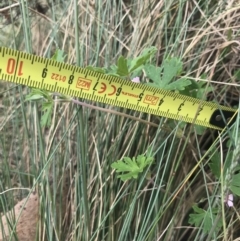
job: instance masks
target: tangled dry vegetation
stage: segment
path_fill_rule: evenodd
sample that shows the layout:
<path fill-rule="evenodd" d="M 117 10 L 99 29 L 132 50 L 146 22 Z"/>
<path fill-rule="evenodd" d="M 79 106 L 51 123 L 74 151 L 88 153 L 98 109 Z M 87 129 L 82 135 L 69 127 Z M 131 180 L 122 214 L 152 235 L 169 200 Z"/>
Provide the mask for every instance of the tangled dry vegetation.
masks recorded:
<path fill-rule="evenodd" d="M 9 222 L 17 219 L 16 232 L 19 241 L 33 241 L 36 234 L 43 238 L 49 236 L 44 225 L 55 223 L 52 228 L 59 240 L 75 240 L 74 229 L 87 230 L 88 235 L 80 240 L 87 240 L 94 235 L 94 240 L 102 240 L 99 236 L 117 237 L 123 224 L 124 205 L 116 205 L 116 209 L 103 225 L 110 226 L 98 230 L 103 215 L 115 205 L 115 201 L 126 184 L 114 183 L 109 161 L 119 159 L 125 154 L 136 156 L 143 146 L 148 146 L 156 136 L 156 129 L 129 122 L 124 122 L 122 118 L 106 114 L 100 123 L 96 124 L 102 114 L 97 113 L 92 110 L 84 110 L 86 129 L 81 131 L 86 132 L 87 154 L 87 168 L 76 163 L 79 155 L 78 145 L 81 141 L 75 133 L 79 133 L 78 122 L 71 119 L 75 111 L 74 106 L 68 103 L 55 106 L 54 125 L 48 129 L 43 130 L 44 135 L 40 136 L 36 126 L 32 126 L 37 120 L 36 107 L 24 105 L 25 110 L 21 111 L 22 105 L 15 99 L 21 99 L 21 93 L 25 94 L 27 90 L 11 89 L 11 84 L 2 82 L 0 86 L 0 130 L 2 143 L 0 148 L 1 174 L 1 192 L 14 187 L 20 188 L 25 187 L 31 188 L 37 182 L 37 192 L 25 199 L 27 194 L 20 191 L 14 192 L 3 198 L 0 210 L 10 210 L 3 215 L 0 231 L 0 241 L 9 237 Z M 147 0 L 136 0 L 114 1 L 104 0 L 100 3 L 92 1 L 83 0 L 78 2 L 78 26 L 79 36 L 76 37 L 76 23 L 74 19 L 74 1 L 63 1 L 53 2 L 41 13 L 30 0 L 28 11 L 30 29 L 29 33 L 31 52 L 41 56 L 51 56 L 58 47 L 66 53 L 65 61 L 69 63 L 77 63 L 82 65 L 108 66 L 116 61 L 121 54 L 128 56 L 137 56 L 145 47 L 154 45 L 158 48 L 157 62 L 159 66 L 165 56 L 177 56 L 181 58 L 188 77 L 200 81 L 210 80 L 209 84 L 215 89 L 208 97 L 209 100 L 218 100 L 222 105 L 231 106 L 238 104 L 239 94 L 238 81 L 234 73 L 239 69 L 240 61 L 239 21 L 240 7 L 238 1 L 208 1 L 208 9 L 205 1 L 177 1 Z M 197 174 L 194 179 L 186 183 L 186 191 L 180 192 L 167 212 L 163 214 L 156 231 L 160 237 L 174 214 L 174 225 L 170 227 L 167 240 L 194 240 L 197 231 L 193 228 L 186 228 L 189 212 L 193 204 L 205 197 L 202 176 Z M 0 34 L 0 44 L 21 50 L 26 50 L 23 15 L 16 2 L 12 1 L 13 8 L 8 8 L 9 3 L 0 6 L 1 25 Z M 169 170 L 169 176 L 164 178 L 167 184 L 174 171 L 174 180 L 170 191 L 174 191 L 197 162 L 199 154 L 190 147 L 185 149 L 183 161 L 176 170 Z M 74 223 L 79 200 L 80 180 L 80 170 L 86 170 L 87 194 L 91 216 L 88 220 L 83 210 L 78 213 L 78 218 L 89 223 L 89 227 Z M 216 133 L 207 129 L 205 134 L 201 136 L 194 134 L 190 136 L 192 145 L 197 146 L 204 152 L 216 138 Z M 53 161 L 46 167 L 46 159 L 41 163 L 43 152 L 49 159 L 55 145 L 54 158 L 58 165 Z M 175 153 L 172 157 L 173 165 L 183 145 L 183 140 L 178 140 Z M 239 235 L 237 224 L 231 226 L 232 240 Z M 134 132 L 139 134 L 138 143 L 128 144 Z M 142 208 L 149 202 L 148 191 L 141 194 L 144 198 Z M 140 221 L 135 214 L 132 228 L 133 233 Z M 145 188 L 150 189 L 155 176 L 153 175 L 152 180 L 145 183 Z M 55 215 L 43 214 L 46 205 Z M 154 122 L 159 123 L 159 117 L 145 117 Z M 53 211 L 55 206 L 61 206 L 61 212 Z M 44 192 L 49 195 L 40 200 L 39 196 Z M 128 200 L 128 194 L 121 200 L 121 204 Z M 80 42 L 79 49 L 76 49 L 76 39 Z M 208 175 L 209 183 L 213 183 L 212 176 Z M 56 192 L 51 185 L 55 185 L 60 191 Z M 188 135 L 186 127 L 184 135 Z M 210 193 L 213 185 L 209 185 Z M 105 202 L 104 195 L 108 196 Z"/>

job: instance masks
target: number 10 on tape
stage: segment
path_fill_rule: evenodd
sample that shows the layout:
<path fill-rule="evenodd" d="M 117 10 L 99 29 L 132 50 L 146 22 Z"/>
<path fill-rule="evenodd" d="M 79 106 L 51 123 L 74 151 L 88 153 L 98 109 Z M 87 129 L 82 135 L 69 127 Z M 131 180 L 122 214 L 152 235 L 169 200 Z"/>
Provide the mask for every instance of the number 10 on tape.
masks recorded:
<path fill-rule="evenodd" d="M 208 127 L 221 130 L 225 127 L 227 122 L 235 115 L 236 110 L 231 108 L 219 105 L 215 103 L 204 101 L 172 92 L 141 84 L 134 83 L 130 81 L 114 76 L 104 74 L 96 71 L 67 64 L 6 48 L 0 46 L 0 78 L 4 80 L 33 87 L 47 90 L 52 92 L 56 92 L 73 97 L 78 97 L 111 105 L 148 113 L 165 117 L 197 124 Z"/>

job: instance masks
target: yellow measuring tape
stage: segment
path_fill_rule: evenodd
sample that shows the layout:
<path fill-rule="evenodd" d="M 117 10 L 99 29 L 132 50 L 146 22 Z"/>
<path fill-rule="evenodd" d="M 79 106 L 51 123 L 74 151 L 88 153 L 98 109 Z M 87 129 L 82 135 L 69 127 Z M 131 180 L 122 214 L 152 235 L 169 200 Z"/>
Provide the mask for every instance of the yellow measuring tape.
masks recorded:
<path fill-rule="evenodd" d="M 49 59 L 2 47 L 0 47 L 0 79 L 36 88 L 43 89 L 53 92 L 57 92 L 69 96 L 82 98 L 115 106 L 122 107 L 138 111 L 196 124 L 220 130 L 224 128 L 228 122 L 234 115 L 236 110 L 213 103 L 178 94 L 173 92 L 160 89 L 142 84 L 139 84 L 113 76 L 104 74 L 84 68 L 62 63 Z"/>

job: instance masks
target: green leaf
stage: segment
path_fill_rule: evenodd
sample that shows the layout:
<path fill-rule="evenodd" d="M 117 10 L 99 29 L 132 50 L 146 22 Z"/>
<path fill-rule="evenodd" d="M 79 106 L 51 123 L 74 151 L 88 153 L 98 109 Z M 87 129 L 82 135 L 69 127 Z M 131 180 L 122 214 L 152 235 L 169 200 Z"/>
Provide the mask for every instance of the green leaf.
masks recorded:
<path fill-rule="evenodd" d="M 132 178 L 137 179 L 138 175 L 138 174 L 131 173 L 131 175 L 129 172 L 128 174 L 124 174 L 118 175 L 118 179 L 119 177 L 122 181 L 126 181 L 132 179 Z"/>
<path fill-rule="evenodd" d="M 199 87 L 198 83 L 194 80 L 188 80 L 192 83 L 190 85 L 186 86 L 184 90 L 181 91 L 181 94 L 184 95 L 190 96 L 194 98 L 198 97 L 197 96 L 197 93 L 199 89 Z"/>
<path fill-rule="evenodd" d="M 195 212 L 195 213 L 189 215 L 190 219 L 189 217 L 189 224 L 195 225 L 195 226 L 199 227 L 201 224 L 206 214 L 205 210 L 201 209 L 194 205 L 193 208 Z"/>
<path fill-rule="evenodd" d="M 151 164 L 152 164 L 152 163 L 154 159 L 153 157 L 147 157 L 147 159 L 145 161 L 145 166 L 147 166 Z"/>
<path fill-rule="evenodd" d="M 162 67 L 158 67 L 150 64 L 147 64 L 144 68 L 146 74 L 148 78 L 152 80 L 153 81 L 155 85 L 159 86 L 160 85 L 161 87 L 161 76 L 160 78 L 161 74 L 161 73 L 163 69 Z"/>
<path fill-rule="evenodd" d="M 115 171 L 117 172 L 126 172 L 130 170 L 130 167 L 124 162 L 119 160 L 111 164 L 111 167 L 117 170 Z"/>
<path fill-rule="evenodd" d="M 117 173 L 121 172 L 122 173 L 123 171 L 123 174 L 118 175 L 118 179 L 119 178 L 123 181 L 130 180 L 128 179 L 135 178 L 135 179 L 138 177 L 139 173 L 143 172 L 144 168 L 152 163 L 153 159 L 152 157 L 147 157 L 147 158 L 143 155 L 139 155 L 137 158 L 137 160 L 134 156 L 132 159 L 128 157 L 124 157 L 123 160 L 119 160 L 113 163 L 112 164 L 111 166 Z"/>
<path fill-rule="evenodd" d="M 137 163 L 139 167 L 140 170 L 144 170 L 143 169 L 147 164 L 146 156 L 145 158 L 143 155 L 139 155 L 137 158 Z"/>
<path fill-rule="evenodd" d="M 189 224 L 193 225 L 197 227 L 200 227 L 203 223 L 203 231 L 204 233 L 208 233 L 211 229 L 214 222 L 216 218 L 216 215 L 212 213 L 211 215 L 210 212 L 204 210 L 200 208 L 195 205 L 194 204 L 193 208 L 195 212 L 195 213 L 189 215 Z M 222 225 L 220 221 L 219 221 L 217 225 L 217 228 L 220 228 Z M 218 210 L 213 210 L 213 212 L 216 212 Z"/>
<path fill-rule="evenodd" d="M 221 157 L 219 152 L 215 152 L 211 158 L 211 163 L 210 161 L 209 166 L 213 174 L 218 178 L 220 178 L 221 172 L 221 164 L 220 159 Z"/>
<path fill-rule="evenodd" d="M 204 135 L 202 134 L 206 131 L 207 127 L 202 126 L 195 124 L 195 131 L 197 135 Z"/>
<path fill-rule="evenodd" d="M 45 90 L 38 89 L 32 88 L 30 93 L 27 95 L 26 95 L 25 99 L 26 101 L 35 100 L 45 99 L 46 100 L 51 101 L 52 99 L 51 94 L 52 96 L 51 92 L 49 92 Z"/>
<path fill-rule="evenodd" d="M 210 86 L 208 87 L 207 88 L 205 84 L 203 87 L 199 88 L 199 90 L 198 90 L 196 98 L 204 100 L 206 100 L 206 95 L 207 97 L 208 93 L 214 91 L 214 88 Z"/>
<path fill-rule="evenodd" d="M 240 187 L 240 173 L 233 175 L 231 182 L 231 186 L 232 185 Z"/>
<path fill-rule="evenodd" d="M 25 98 L 26 101 L 39 100 L 44 98 L 42 94 L 28 94 Z"/>
<path fill-rule="evenodd" d="M 165 86 L 169 84 L 171 80 L 182 72 L 182 63 L 179 59 L 175 58 L 171 58 L 169 59 L 165 59 L 163 63 L 163 70 L 164 68 L 162 79 L 163 85 Z"/>
<path fill-rule="evenodd" d="M 103 68 L 95 67 L 91 66 L 87 66 L 86 69 L 87 69 L 101 73 L 105 74 L 103 73 L 105 73 L 105 69 Z"/>
<path fill-rule="evenodd" d="M 53 107 L 53 101 L 49 102 L 47 102 L 43 104 L 42 108 L 43 114 L 41 117 L 41 123 L 40 121 L 41 127 L 47 127 L 45 126 L 49 127 L 51 124 L 52 115 Z"/>
<path fill-rule="evenodd" d="M 239 165 L 235 167 L 234 170 L 236 172 L 240 171 L 240 166 Z"/>
<path fill-rule="evenodd" d="M 240 187 L 238 187 L 240 186 L 230 185 L 229 189 L 230 189 L 232 193 L 238 196 L 240 196 Z"/>
<path fill-rule="evenodd" d="M 191 85 L 191 81 L 187 79 L 183 78 L 179 79 L 171 83 L 170 83 L 163 88 L 166 90 L 176 90 L 180 91 L 184 90 L 186 86 Z"/>
<path fill-rule="evenodd" d="M 154 66 L 150 64 L 146 65 L 144 68 L 147 77 L 153 81 L 153 83 L 148 83 L 148 85 L 152 86 L 166 90 L 170 90 L 181 91 L 185 90 L 186 87 L 192 84 L 193 83 L 189 80 L 185 78 L 178 79 L 177 81 L 171 82 L 173 78 L 180 74 L 182 70 L 182 63 L 179 59 L 175 58 L 170 58 L 172 59 L 167 59 L 163 61 L 163 63 L 161 67 Z"/>
<path fill-rule="evenodd" d="M 126 59 L 122 56 L 120 56 L 118 60 L 117 67 L 117 74 L 120 76 L 128 76 L 129 72 L 128 73 L 127 59 Z"/>
<path fill-rule="evenodd" d="M 233 152 L 228 152 L 225 158 L 224 163 L 224 169 L 223 174 L 224 178 L 226 177 L 228 170 L 232 164 L 233 156 Z"/>
<path fill-rule="evenodd" d="M 157 49 L 156 47 L 152 46 L 152 47 L 144 49 L 140 56 L 139 56 L 131 61 L 129 69 L 130 74 L 131 73 L 135 70 L 142 66 L 142 65 L 146 64 L 147 60 L 148 62 L 152 56 L 156 53 Z"/>
<path fill-rule="evenodd" d="M 215 152 L 214 150 L 214 154 L 211 155 L 211 160 L 209 164 L 209 168 L 210 167 L 213 174 L 219 179 L 220 179 L 221 171 L 221 154 L 219 152 Z M 232 153 L 228 153 L 225 159 L 223 170 L 223 177 L 225 180 L 225 177 L 230 166 L 232 162 Z M 233 184 L 235 185 L 234 182 Z"/>
<path fill-rule="evenodd" d="M 64 62 L 64 55 L 63 57 L 64 52 L 62 51 L 63 50 L 57 49 L 51 59 L 52 59 L 59 62 Z"/>

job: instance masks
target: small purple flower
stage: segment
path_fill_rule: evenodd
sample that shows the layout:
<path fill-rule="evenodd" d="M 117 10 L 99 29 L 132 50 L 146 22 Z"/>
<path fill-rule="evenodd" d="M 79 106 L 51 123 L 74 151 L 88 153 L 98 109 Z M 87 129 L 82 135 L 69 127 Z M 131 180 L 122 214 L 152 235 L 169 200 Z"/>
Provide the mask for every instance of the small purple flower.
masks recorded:
<path fill-rule="evenodd" d="M 233 201 L 233 194 L 229 194 L 228 196 L 227 194 L 227 199 L 226 200 L 228 207 L 233 207 L 234 206 Z"/>
<path fill-rule="evenodd" d="M 135 83 L 140 83 L 140 78 L 138 77 L 134 77 L 131 81 Z"/>

